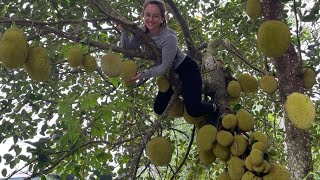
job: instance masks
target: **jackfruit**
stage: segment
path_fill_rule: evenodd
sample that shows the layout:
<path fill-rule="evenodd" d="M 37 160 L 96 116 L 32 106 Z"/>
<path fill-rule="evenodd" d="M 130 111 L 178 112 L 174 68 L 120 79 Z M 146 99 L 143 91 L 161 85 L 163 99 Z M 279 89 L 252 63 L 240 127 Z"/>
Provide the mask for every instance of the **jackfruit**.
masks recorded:
<path fill-rule="evenodd" d="M 246 171 L 242 177 L 241 180 L 254 180 L 256 176 L 250 171 Z"/>
<path fill-rule="evenodd" d="M 229 160 L 230 156 L 230 152 L 229 147 L 225 147 L 220 145 L 221 144 L 215 143 L 213 146 L 212 151 L 215 156 L 216 157 L 223 161 L 225 161 Z"/>
<path fill-rule="evenodd" d="M 232 180 L 240 180 L 244 174 L 245 173 L 244 170 L 244 161 L 238 157 L 236 156 L 232 156 L 228 162 L 227 163 L 228 167 L 228 171 L 229 175 Z"/>
<path fill-rule="evenodd" d="M 247 149 L 248 145 L 247 139 L 242 135 L 235 135 L 234 138 L 234 140 L 231 146 L 230 147 L 230 152 L 235 156 L 240 156 L 244 154 Z"/>
<path fill-rule="evenodd" d="M 162 137 L 158 137 L 151 139 L 147 144 L 146 149 L 146 153 L 152 163 L 158 166 L 163 166 L 169 164 L 171 160 L 173 151 L 173 148 L 171 144 L 166 138 Z"/>
<path fill-rule="evenodd" d="M 166 76 L 164 75 L 160 75 L 162 76 L 158 76 L 156 80 L 156 83 L 160 92 L 167 92 L 170 87 L 170 83 Z"/>
<path fill-rule="evenodd" d="M 249 17 L 253 19 L 257 19 L 258 18 L 262 15 L 261 6 L 260 0 L 247 0 L 246 7 L 246 12 Z"/>
<path fill-rule="evenodd" d="M 287 169 L 283 166 L 279 164 L 274 163 L 270 163 L 270 169 L 269 173 L 264 176 L 263 175 L 263 180 L 276 180 L 274 179 L 283 180 L 290 180 L 290 174 Z"/>
<path fill-rule="evenodd" d="M 228 129 L 226 130 L 233 129 L 237 126 L 237 119 L 235 115 L 233 114 L 228 114 L 224 116 L 223 115 L 222 122 L 221 121 L 223 128 Z"/>
<path fill-rule="evenodd" d="M 253 167 L 250 156 L 247 156 L 245 159 L 245 166 L 249 171 L 253 171 Z"/>
<path fill-rule="evenodd" d="M 262 164 L 263 162 L 263 152 L 260 152 L 262 151 L 256 149 L 252 149 L 250 152 L 250 156 L 249 154 L 250 160 L 253 166 L 258 166 Z"/>
<path fill-rule="evenodd" d="M 199 157 L 200 161 L 203 165 L 207 165 L 211 164 L 215 161 L 216 157 L 215 156 L 211 150 L 207 151 L 200 151 L 199 153 Z"/>
<path fill-rule="evenodd" d="M 251 113 L 250 113 L 244 109 L 241 109 L 236 113 L 237 123 L 238 121 L 237 125 L 241 130 L 246 132 L 251 131 L 254 129 L 254 119 Z"/>
<path fill-rule="evenodd" d="M 252 132 L 250 135 L 250 136 L 253 140 L 254 144 L 256 142 L 261 142 L 265 145 L 265 149 L 268 149 L 270 147 L 270 143 L 267 136 L 264 134 L 258 131 L 254 131 L 256 132 Z"/>
<path fill-rule="evenodd" d="M 235 80 L 229 82 L 227 87 L 227 91 L 230 96 L 234 98 L 239 97 L 241 93 L 241 87 L 238 81 L 233 81 Z"/>
<path fill-rule="evenodd" d="M 270 57 L 279 57 L 286 53 L 289 48 L 290 44 L 290 31 L 287 25 L 284 23 L 280 21 L 276 20 L 269 20 L 264 22 L 263 22 L 258 31 L 258 46 L 265 56 Z"/>
<path fill-rule="evenodd" d="M 271 168 L 271 167 L 270 163 L 265 160 L 264 159 L 264 164 L 265 168 L 263 172 L 264 173 L 269 173 Z"/>
<path fill-rule="evenodd" d="M 82 49 L 78 47 L 74 47 L 70 48 L 70 49 L 68 53 L 68 57 L 67 60 L 70 66 L 74 68 L 81 66 L 83 64 L 84 56 Z"/>
<path fill-rule="evenodd" d="M 184 105 L 183 101 L 179 98 L 177 98 L 174 103 L 172 108 L 169 110 L 168 117 L 173 117 L 175 118 L 182 117 L 184 112 Z"/>
<path fill-rule="evenodd" d="M 304 68 L 302 69 L 303 77 L 303 84 L 306 89 L 309 89 L 313 87 L 313 86 L 316 82 L 316 74 L 314 70 L 310 68 Z"/>
<path fill-rule="evenodd" d="M 266 93 L 270 95 L 274 94 L 277 91 L 278 87 L 278 82 L 274 76 L 271 76 L 267 75 L 263 77 L 262 77 L 260 81 L 260 86 L 262 90 Z"/>
<path fill-rule="evenodd" d="M 216 136 L 217 142 L 218 143 L 222 146 L 226 147 L 227 146 L 231 145 L 233 141 L 233 134 L 232 136 L 231 132 L 223 130 L 220 130 L 217 134 Z"/>
<path fill-rule="evenodd" d="M 229 174 L 227 172 L 223 172 L 219 174 L 216 180 L 231 180 Z"/>
<path fill-rule="evenodd" d="M 199 123 L 206 120 L 204 118 L 203 116 L 197 117 L 193 117 L 188 114 L 185 107 L 184 106 L 183 115 L 183 116 L 186 122 L 193 125 L 197 125 Z"/>
<path fill-rule="evenodd" d="M 259 150 L 264 153 L 267 151 L 268 146 L 262 142 L 255 142 L 254 144 L 253 142 L 252 149 L 256 149 Z"/>
<path fill-rule="evenodd" d="M 11 27 L 4 32 L 3 36 L 0 41 L 0 60 L 7 69 L 12 69 L 22 67 L 26 60 L 28 55 L 28 46 L 26 38 L 24 32 L 20 29 L 16 27 Z"/>
<path fill-rule="evenodd" d="M 217 131 L 216 127 L 210 124 L 206 124 L 208 125 L 205 125 L 198 130 L 196 138 L 196 144 L 199 150 L 202 151 L 208 151 L 212 149 L 213 145 L 213 144 L 216 140 L 216 137 Z"/>
<path fill-rule="evenodd" d="M 243 74 L 239 74 L 237 77 L 239 83 L 243 92 L 248 93 L 253 93 L 257 92 L 258 88 L 258 82 L 255 77 L 254 77 L 249 74 L 245 73 Z"/>
<path fill-rule="evenodd" d="M 91 73 L 94 72 L 97 67 L 96 61 L 94 57 L 90 55 L 86 55 L 84 58 L 83 63 L 82 65 L 85 70 L 87 73 Z"/>
<path fill-rule="evenodd" d="M 109 53 L 107 54 L 105 54 L 101 59 L 101 68 L 105 75 L 107 75 L 109 77 L 117 77 L 121 74 L 122 62 L 120 58 L 117 54 L 113 54 Z"/>
<path fill-rule="evenodd" d="M 125 85 L 129 85 L 131 84 L 130 82 L 135 75 L 136 75 L 138 71 L 138 67 L 135 61 L 131 60 L 125 60 L 127 61 L 123 61 L 121 67 L 121 72 L 120 76 L 122 80 L 127 84 Z"/>
<path fill-rule="evenodd" d="M 314 106 L 312 102 L 309 97 L 303 94 L 294 92 L 296 93 L 289 94 L 285 103 L 285 111 L 289 119 L 296 128 L 305 130 L 310 128 L 315 120 L 316 111 Z"/>
<path fill-rule="evenodd" d="M 45 49 L 41 47 L 33 47 L 29 49 L 29 51 L 27 59 L 24 65 L 26 70 L 26 71 L 32 80 L 43 82 L 48 80 L 49 76 L 51 72 L 51 66 L 50 62 L 46 49 Z"/>

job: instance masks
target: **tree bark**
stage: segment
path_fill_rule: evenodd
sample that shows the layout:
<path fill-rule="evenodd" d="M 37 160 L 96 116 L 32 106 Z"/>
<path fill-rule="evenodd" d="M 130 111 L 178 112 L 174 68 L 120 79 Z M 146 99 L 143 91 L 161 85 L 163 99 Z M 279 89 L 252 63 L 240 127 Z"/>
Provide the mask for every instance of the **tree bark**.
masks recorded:
<path fill-rule="evenodd" d="M 312 169 L 312 163 L 311 144 L 310 135 L 308 131 L 295 128 L 291 123 L 286 114 L 284 118 L 285 120 L 285 145 L 287 156 L 287 167 L 291 174 L 291 180 L 299 180 L 305 178 Z M 277 71 L 278 75 L 280 95 L 281 100 L 283 108 L 284 109 L 285 100 L 290 93 L 296 92 L 303 93 L 304 89 L 301 71 L 302 68 L 298 58 L 297 54 L 292 43 L 287 53 L 281 57 L 275 59 L 275 67 Z M 282 11 L 282 5 L 280 0 L 262 0 L 262 9 L 264 20 L 283 20 Z M 314 179 L 310 175 L 307 179 Z"/>
<path fill-rule="evenodd" d="M 299 180 L 305 178 L 312 169 L 312 163 L 311 144 L 310 135 L 308 131 L 295 128 L 291 123 L 285 114 L 285 145 L 287 156 L 287 166 L 291 174 L 291 180 Z M 301 71 L 301 66 L 298 60 L 298 57 L 292 44 L 289 49 L 288 53 L 280 58 L 275 59 L 275 66 L 278 73 L 279 87 L 281 100 L 284 110 L 284 104 L 287 96 L 294 92 L 303 92 L 303 85 Z M 313 179 L 311 176 L 306 179 Z"/>

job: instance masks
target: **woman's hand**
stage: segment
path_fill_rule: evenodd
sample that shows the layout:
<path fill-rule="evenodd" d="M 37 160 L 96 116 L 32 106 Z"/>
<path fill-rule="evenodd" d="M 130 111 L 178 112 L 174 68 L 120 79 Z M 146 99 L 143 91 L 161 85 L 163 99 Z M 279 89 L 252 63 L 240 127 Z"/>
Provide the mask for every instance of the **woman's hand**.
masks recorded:
<path fill-rule="evenodd" d="M 141 78 L 141 74 L 139 73 L 136 74 L 136 75 L 131 78 L 131 80 L 125 82 L 129 84 L 134 82 L 140 79 Z"/>

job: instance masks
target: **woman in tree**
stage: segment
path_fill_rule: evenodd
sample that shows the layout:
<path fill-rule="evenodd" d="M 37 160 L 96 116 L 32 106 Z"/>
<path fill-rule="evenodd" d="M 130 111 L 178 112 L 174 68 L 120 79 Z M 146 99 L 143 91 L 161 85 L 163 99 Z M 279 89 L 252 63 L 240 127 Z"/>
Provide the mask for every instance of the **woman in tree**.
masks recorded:
<path fill-rule="evenodd" d="M 201 102 L 202 81 L 201 74 L 197 63 L 190 57 L 182 52 L 178 46 L 178 43 L 176 33 L 171 29 L 167 28 L 165 16 L 166 11 L 164 3 L 159 0 L 146 0 L 143 5 L 142 15 L 144 24 L 141 28 L 147 35 L 151 37 L 155 44 L 160 50 L 162 54 L 162 61 L 160 65 L 154 67 L 137 73 L 132 79 L 132 81 L 164 75 L 168 75 L 172 66 L 182 82 L 182 87 L 181 91 L 186 111 L 190 116 L 197 117 L 204 115 L 209 115 L 209 124 L 218 125 L 219 110 L 217 105 L 213 103 Z M 171 86 L 167 92 L 158 92 L 154 104 L 154 110 L 158 115 L 163 113 L 173 93 L 172 87 Z M 139 49 L 140 46 L 143 46 L 135 36 L 132 36 L 129 40 L 128 32 L 119 25 L 117 27 L 121 32 L 121 43 L 122 47 L 132 49 Z"/>

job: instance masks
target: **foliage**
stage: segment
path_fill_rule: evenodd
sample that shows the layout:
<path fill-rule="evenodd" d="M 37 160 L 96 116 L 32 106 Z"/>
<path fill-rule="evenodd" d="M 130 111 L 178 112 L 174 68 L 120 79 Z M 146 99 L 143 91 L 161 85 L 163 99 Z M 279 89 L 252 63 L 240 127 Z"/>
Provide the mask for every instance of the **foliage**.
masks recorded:
<path fill-rule="evenodd" d="M 127 173 L 134 153 L 137 149 L 143 136 L 149 132 L 158 117 L 153 111 L 153 97 L 158 90 L 154 79 L 150 79 L 143 84 L 133 88 L 125 86 L 120 78 L 107 78 L 99 68 L 90 75 L 80 68 L 71 68 L 66 61 L 68 50 L 75 45 L 81 47 L 84 52 L 94 56 L 99 66 L 101 57 L 110 50 L 108 45 L 118 46 L 120 37 L 110 20 L 91 1 L 79 0 L 39 1 L 11 0 L 0 4 L 0 30 L 1 35 L 16 19 L 16 24 L 26 33 L 29 45 L 40 45 L 48 51 L 52 67 L 50 80 L 43 83 L 32 81 L 28 76 L 24 68 L 8 70 L 0 63 L 0 144 L 10 144 L 9 152 L 1 154 L 0 159 L 2 175 L 8 177 L 13 170 L 22 168 L 34 177 L 42 174 L 55 173 L 65 177 L 70 174 L 75 176 L 95 179 L 105 177 L 121 177 Z M 244 12 L 245 6 L 244 2 L 239 0 L 209 2 L 188 0 L 175 0 L 177 7 L 187 22 L 195 45 L 204 52 L 203 46 L 216 39 L 228 39 L 253 66 L 271 74 L 277 74 L 273 65 L 268 66 L 257 48 L 256 34 L 261 21 L 249 19 Z M 285 164 L 283 119 L 283 111 L 280 106 L 278 93 L 268 96 L 260 90 L 255 94 L 243 94 L 238 102 L 230 107 L 236 109 L 243 108 L 251 111 L 257 121 L 256 129 L 267 134 L 271 138 L 272 159 Z M 170 118 L 163 121 L 160 129 L 156 131 L 155 136 L 161 135 L 169 138 L 174 144 L 174 154 L 169 167 L 154 167 L 143 153 L 141 158 L 137 175 L 144 179 L 169 179 L 180 165 L 188 149 L 188 144 L 192 137 L 192 127 L 183 120 Z M 306 7 L 306 0 L 297 5 L 299 24 L 299 38 L 303 63 L 314 68 L 319 72 L 320 49 L 319 44 L 319 2 L 315 1 L 315 6 Z M 218 161 L 208 168 L 200 165 L 197 150 L 194 143 L 183 167 L 176 177 L 180 179 L 214 179 L 226 165 Z M 216 48 L 211 53 L 235 76 L 241 73 L 249 73 L 259 79 L 263 75 L 224 49 Z M 316 122 L 311 130 L 314 168 L 313 174 L 318 177 L 320 170 L 320 155 L 318 149 L 320 142 L 319 109 L 319 78 L 318 83 L 306 93 L 314 100 L 317 110 Z M 130 21 L 141 23 L 140 13 L 143 1 L 115 0 L 110 4 Z M 181 47 L 186 51 L 182 28 L 171 13 L 168 20 L 169 27 L 177 31 Z M 293 1 L 284 2 L 287 20 L 293 33 L 296 29 L 293 13 Z M 136 62 L 141 69 L 151 65 L 152 61 L 136 58 Z M 298 37 L 292 33 L 293 44 L 298 44 Z M 101 43 L 90 46 L 89 40 Z M 207 78 L 208 72 L 203 72 L 203 76 Z"/>

